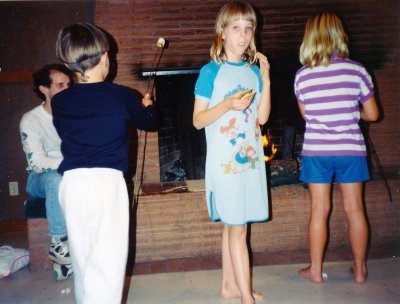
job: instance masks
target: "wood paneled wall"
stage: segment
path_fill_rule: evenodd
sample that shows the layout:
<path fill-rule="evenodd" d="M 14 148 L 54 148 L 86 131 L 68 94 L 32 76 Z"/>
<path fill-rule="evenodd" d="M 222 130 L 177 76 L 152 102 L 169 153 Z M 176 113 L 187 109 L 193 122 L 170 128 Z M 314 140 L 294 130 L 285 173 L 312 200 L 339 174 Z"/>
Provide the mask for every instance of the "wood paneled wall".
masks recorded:
<path fill-rule="evenodd" d="M 23 114 L 36 106 L 41 102 L 33 90 L 31 74 L 45 64 L 57 62 L 55 54 L 55 42 L 59 29 L 72 23 L 93 21 L 94 11 L 94 1 L 0 1 L 0 124 L 1 128 L 0 137 L 0 223 L 1 221 L 0 232 L 7 229 L 14 230 L 15 224 L 11 221 L 24 221 L 23 204 L 26 198 L 25 188 L 27 175 L 25 170 L 27 163 L 22 147 L 19 131 L 19 122 Z M 19 196 L 9 196 L 8 183 L 16 180 L 19 184 Z"/>

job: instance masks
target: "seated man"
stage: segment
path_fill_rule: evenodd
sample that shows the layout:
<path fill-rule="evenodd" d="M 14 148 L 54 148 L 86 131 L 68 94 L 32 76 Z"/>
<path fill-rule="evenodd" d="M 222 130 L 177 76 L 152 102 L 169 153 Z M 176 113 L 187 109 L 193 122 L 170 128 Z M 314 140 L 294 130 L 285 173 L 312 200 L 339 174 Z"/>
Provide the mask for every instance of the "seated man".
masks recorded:
<path fill-rule="evenodd" d="M 27 171 L 28 171 L 27 189 L 26 190 L 30 198 L 45 198 L 46 204 L 46 212 L 48 223 L 48 231 L 51 238 L 51 243 L 49 249 L 49 259 L 55 263 L 53 266 L 54 273 L 57 280 L 65 279 L 72 274 L 71 262 L 68 248 L 65 242 L 67 238 L 67 232 L 65 220 L 59 201 L 58 196 L 59 185 L 62 177 L 57 171 L 57 169 L 62 160 L 62 155 L 60 149 L 61 141 L 54 127 L 52 120 L 51 98 L 57 93 L 67 88 L 71 85 L 72 78 L 71 73 L 64 65 L 58 64 L 54 64 L 45 66 L 33 75 L 34 90 L 42 100 L 42 103 L 23 115 L 20 124 L 20 131 L 23 147 L 28 163 Z"/>

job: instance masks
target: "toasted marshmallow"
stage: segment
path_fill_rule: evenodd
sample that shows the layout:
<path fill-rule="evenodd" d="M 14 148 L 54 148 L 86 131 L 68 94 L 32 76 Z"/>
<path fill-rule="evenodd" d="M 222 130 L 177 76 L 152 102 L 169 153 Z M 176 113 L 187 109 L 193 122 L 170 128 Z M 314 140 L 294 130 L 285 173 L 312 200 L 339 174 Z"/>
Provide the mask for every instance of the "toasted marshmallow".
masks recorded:
<path fill-rule="evenodd" d="M 161 38 L 158 39 L 157 43 L 157 47 L 160 48 L 164 48 L 165 44 L 165 39 L 161 37 Z"/>

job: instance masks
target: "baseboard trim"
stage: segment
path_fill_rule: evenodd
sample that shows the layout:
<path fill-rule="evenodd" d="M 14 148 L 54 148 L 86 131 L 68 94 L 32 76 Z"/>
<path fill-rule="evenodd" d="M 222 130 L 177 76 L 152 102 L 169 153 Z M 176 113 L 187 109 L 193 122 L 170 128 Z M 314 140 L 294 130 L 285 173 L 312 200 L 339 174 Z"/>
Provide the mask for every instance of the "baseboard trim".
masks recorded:
<path fill-rule="evenodd" d="M 21 231 L 27 231 L 27 221 L 25 220 L 19 220 L 15 221 L 0 221 L 0 233 L 14 232 Z"/>

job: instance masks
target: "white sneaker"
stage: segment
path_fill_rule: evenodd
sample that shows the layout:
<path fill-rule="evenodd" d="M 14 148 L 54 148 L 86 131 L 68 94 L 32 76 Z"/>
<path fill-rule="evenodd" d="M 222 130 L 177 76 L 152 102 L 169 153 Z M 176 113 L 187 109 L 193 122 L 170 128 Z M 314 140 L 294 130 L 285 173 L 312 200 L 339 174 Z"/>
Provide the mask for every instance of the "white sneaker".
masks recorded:
<path fill-rule="evenodd" d="M 71 264 L 71 261 L 69 252 L 67 244 L 64 242 L 59 238 L 55 238 L 51 237 L 52 242 L 49 248 L 49 259 L 54 262 L 61 265 L 66 265 Z"/>
<path fill-rule="evenodd" d="M 64 280 L 73 275 L 73 272 L 72 265 L 62 265 L 55 263 L 53 265 L 53 275 L 56 281 L 59 281 Z"/>

